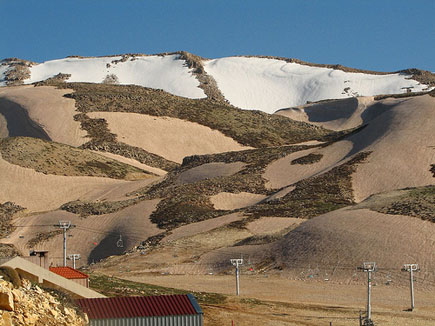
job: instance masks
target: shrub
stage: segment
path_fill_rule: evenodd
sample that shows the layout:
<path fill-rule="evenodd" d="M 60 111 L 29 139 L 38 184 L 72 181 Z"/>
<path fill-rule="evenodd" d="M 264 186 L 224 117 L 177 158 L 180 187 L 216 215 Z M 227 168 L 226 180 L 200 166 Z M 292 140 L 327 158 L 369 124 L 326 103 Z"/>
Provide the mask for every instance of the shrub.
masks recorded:
<path fill-rule="evenodd" d="M 17 288 L 21 286 L 21 278 L 18 273 L 14 268 L 7 266 L 0 266 L 0 276 L 3 276 L 3 279 L 13 284 L 15 288 Z"/>
<path fill-rule="evenodd" d="M 102 83 L 105 84 L 119 84 L 119 80 L 117 76 L 114 74 L 109 74 L 111 75 L 106 75 L 106 76 Z"/>

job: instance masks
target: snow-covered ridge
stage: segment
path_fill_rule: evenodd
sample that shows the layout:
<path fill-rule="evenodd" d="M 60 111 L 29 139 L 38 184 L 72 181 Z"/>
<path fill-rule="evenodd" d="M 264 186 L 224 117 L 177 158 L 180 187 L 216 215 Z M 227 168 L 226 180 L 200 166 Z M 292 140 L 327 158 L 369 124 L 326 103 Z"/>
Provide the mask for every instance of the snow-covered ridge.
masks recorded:
<path fill-rule="evenodd" d="M 82 82 L 101 83 L 104 81 L 114 82 L 118 84 L 131 84 L 158 89 L 162 89 L 175 95 L 191 98 L 205 98 L 203 90 L 199 88 L 199 82 L 193 75 L 183 60 L 179 60 L 179 55 L 174 54 L 163 56 L 134 56 L 126 57 L 120 56 L 116 57 L 78 58 L 68 58 L 49 61 L 39 64 L 34 65 L 29 68 L 31 73 L 30 78 L 23 80 L 24 84 L 30 84 L 35 82 L 42 81 L 55 76 L 60 73 L 65 74 L 70 74 L 69 82 Z M 7 69 L 5 66 L 0 66 L 0 86 L 5 86 L 4 73 Z"/>
<path fill-rule="evenodd" d="M 67 82 L 78 82 L 132 84 L 157 89 L 161 89 L 172 94 L 193 99 L 206 98 L 197 76 L 202 71 L 214 78 L 221 93 L 232 105 L 240 108 L 261 110 L 268 113 L 273 113 L 280 109 L 292 107 L 315 101 L 360 96 L 371 96 L 383 94 L 394 94 L 427 90 L 427 86 L 413 79 L 411 75 L 397 73 L 389 74 L 372 74 L 368 72 L 347 72 L 329 67 L 317 67 L 297 62 L 288 62 L 279 58 L 249 57 L 231 57 L 211 60 L 199 59 L 195 64 L 204 67 L 194 72 L 186 58 L 177 53 L 152 55 L 130 55 L 98 57 L 70 57 L 63 59 L 49 61 L 39 64 L 25 62 L 24 69 L 30 70 L 30 77 L 19 77 L 25 85 L 51 78 L 59 74 L 71 74 Z M 6 86 L 5 77 L 9 70 L 14 69 L 10 61 L 0 61 L 0 86 Z"/>
<path fill-rule="evenodd" d="M 256 109 L 271 113 L 281 109 L 304 104 L 308 101 L 317 101 L 327 99 L 335 99 L 358 96 L 370 96 L 382 94 L 390 94 L 405 93 L 409 90 L 413 92 L 422 91 L 428 87 L 409 78 L 413 76 L 398 74 L 385 74 L 381 75 L 347 72 L 330 68 L 316 67 L 294 63 L 289 63 L 281 60 L 251 57 L 229 57 L 207 61 L 204 65 L 206 72 L 215 79 L 219 88 L 227 100 L 233 105 L 245 109 Z"/>

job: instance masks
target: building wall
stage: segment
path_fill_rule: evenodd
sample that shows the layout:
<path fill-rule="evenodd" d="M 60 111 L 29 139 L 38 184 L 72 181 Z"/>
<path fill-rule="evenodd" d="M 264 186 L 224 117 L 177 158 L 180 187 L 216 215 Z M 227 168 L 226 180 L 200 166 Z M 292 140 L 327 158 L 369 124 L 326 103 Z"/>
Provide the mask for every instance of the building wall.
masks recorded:
<path fill-rule="evenodd" d="M 196 315 L 168 316 L 146 317 L 127 318 L 109 319 L 90 319 L 90 326 L 203 326 L 203 314 L 198 314 Z"/>
<path fill-rule="evenodd" d="M 89 283 L 87 278 L 85 279 L 70 279 L 70 280 L 83 286 L 89 288 Z"/>
<path fill-rule="evenodd" d="M 48 269 L 49 265 L 48 264 L 48 259 L 45 258 L 47 257 L 33 256 L 28 256 L 26 257 L 22 257 L 22 258 L 31 262 L 43 268 Z"/>

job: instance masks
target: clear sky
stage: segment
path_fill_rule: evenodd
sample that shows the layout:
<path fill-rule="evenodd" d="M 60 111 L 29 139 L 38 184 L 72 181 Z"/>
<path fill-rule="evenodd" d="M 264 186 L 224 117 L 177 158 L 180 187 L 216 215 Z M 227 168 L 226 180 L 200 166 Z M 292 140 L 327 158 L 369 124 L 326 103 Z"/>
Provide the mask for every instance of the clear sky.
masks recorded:
<path fill-rule="evenodd" d="M 95 56 L 128 53 L 145 53 L 149 54 L 185 50 L 204 57 L 213 58 L 235 55 L 270 55 L 294 58 L 317 63 L 340 64 L 356 68 L 383 71 L 393 71 L 413 67 L 435 71 L 435 0 L 205 0 L 25 0 L 0 0 L 0 27 L 1 33 L 0 58 L 15 57 L 40 62 L 72 55 Z"/>

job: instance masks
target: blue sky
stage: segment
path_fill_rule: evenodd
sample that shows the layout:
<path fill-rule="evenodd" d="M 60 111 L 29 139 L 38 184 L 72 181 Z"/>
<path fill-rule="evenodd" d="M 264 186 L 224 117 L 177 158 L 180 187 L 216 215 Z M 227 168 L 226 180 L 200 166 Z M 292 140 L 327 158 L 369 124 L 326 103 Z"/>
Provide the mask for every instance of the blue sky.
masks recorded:
<path fill-rule="evenodd" d="M 207 58 L 215 58 L 234 55 L 270 55 L 297 58 L 308 62 L 338 64 L 357 68 L 382 71 L 394 71 L 411 67 L 435 71 L 435 0 L 264 0 L 121 0 L 51 0 L 0 0 L 0 27 L 1 31 L 0 58 L 17 57 L 38 62 L 74 55 L 93 56 L 127 53 L 155 53 L 185 50 Z"/>

